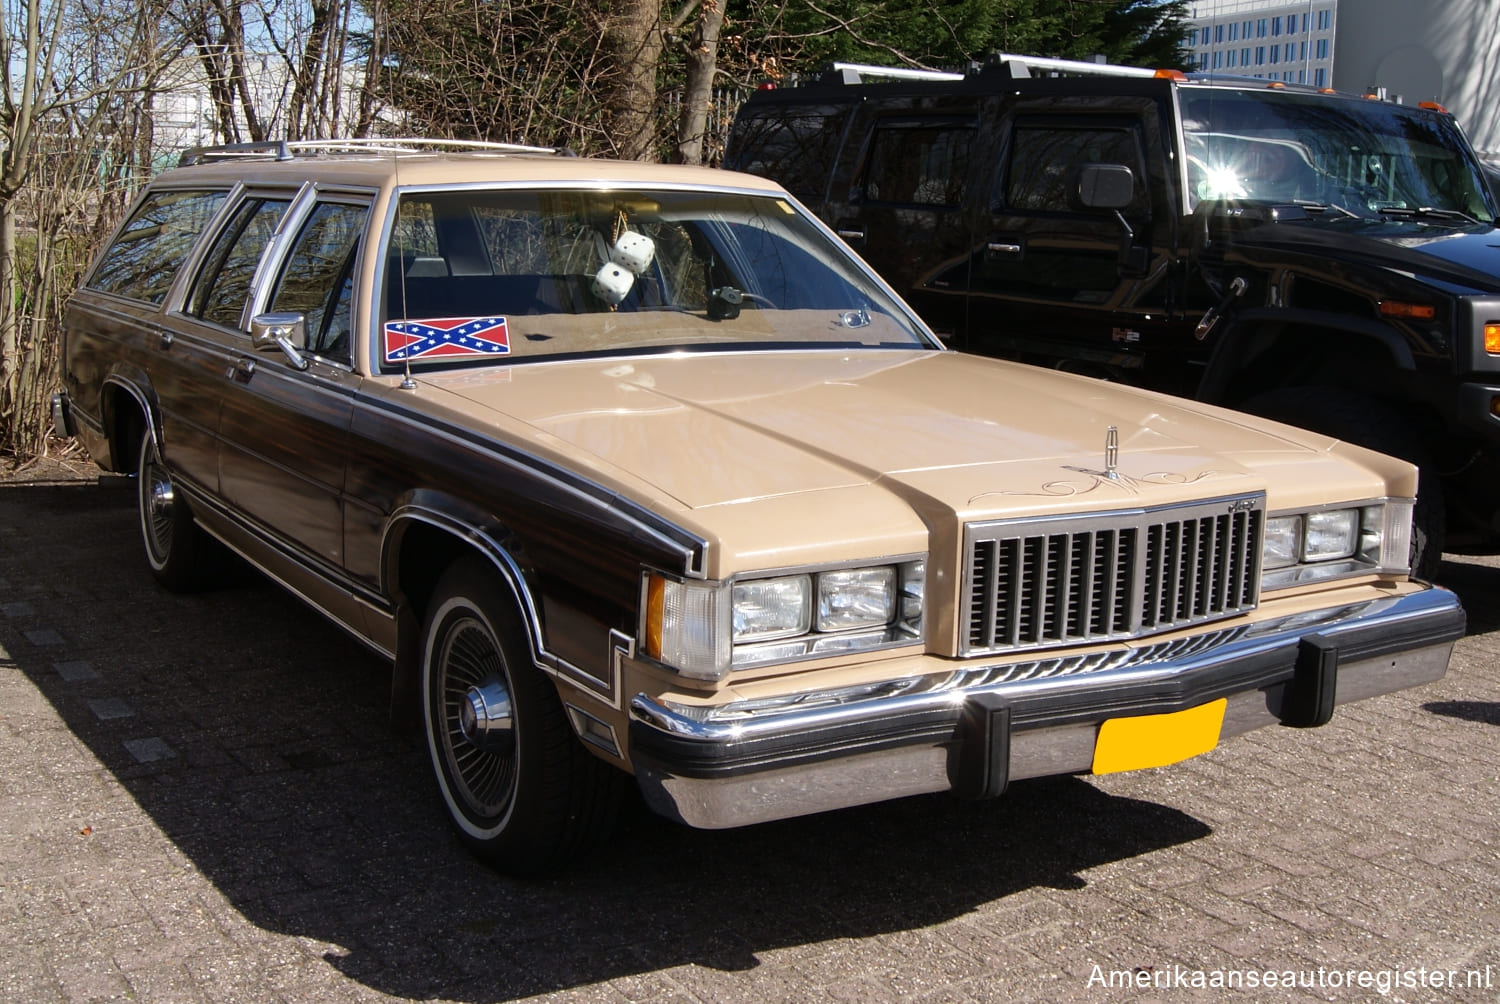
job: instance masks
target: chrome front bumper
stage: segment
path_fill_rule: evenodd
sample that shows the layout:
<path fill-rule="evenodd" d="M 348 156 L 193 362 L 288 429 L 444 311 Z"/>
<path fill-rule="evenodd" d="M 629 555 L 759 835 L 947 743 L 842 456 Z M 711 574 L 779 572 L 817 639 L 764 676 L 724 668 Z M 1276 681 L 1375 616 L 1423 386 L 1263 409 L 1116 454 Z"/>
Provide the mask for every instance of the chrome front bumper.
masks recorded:
<path fill-rule="evenodd" d="M 1227 697 L 1221 739 L 1274 723 L 1309 726 L 1326 723 L 1335 706 L 1438 680 L 1445 672 L 1454 642 L 1464 634 L 1465 614 L 1453 593 L 1437 588 L 1332 607 L 1246 626 L 1211 629 L 1186 639 L 1080 657 L 1004 663 L 853 688 L 699 709 L 670 704 L 639 693 L 631 702 L 631 757 L 638 783 L 652 809 L 696 827 L 731 827 L 948 789 L 967 797 L 997 796 L 1011 779 L 1090 771 L 1100 724 L 1107 720 L 1180 711 Z"/>

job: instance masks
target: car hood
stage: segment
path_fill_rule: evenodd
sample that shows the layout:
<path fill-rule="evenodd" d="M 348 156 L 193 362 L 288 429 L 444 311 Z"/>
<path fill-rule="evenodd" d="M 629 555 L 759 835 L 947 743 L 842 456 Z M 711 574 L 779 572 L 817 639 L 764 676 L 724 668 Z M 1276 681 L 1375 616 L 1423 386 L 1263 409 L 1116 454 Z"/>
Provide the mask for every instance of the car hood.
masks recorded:
<path fill-rule="evenodd" d="M 1297 222 L 1266 225 L 1243 232 L 1235 238 L 1235 244 L 1244 251 L 1261 248 L 1315 255 L 1327 261 L 1356 261 L 1428 277 L 1474 293 L 1500 293 L 1500 230 L 1487 224 L 1459 225 L 1440 220 L 1346 220 Z"/>
<path fill-rule="evenodd" d="M 1238 414 L 1097 381 L 958 353 L 872 350 L 681 353 L 599 361 L 552 362 L 428 376 L 423 380 L 471 424 L 524 422 L 538 448 L 558 455 L 607 486 L 674 509 L 696 511 L 740 507 L 774 498 L 870 488 L 935 522 L 947 513 L 966 519 L 1151 505 L 1262 490 L 1275 479 L 1281 505 L 1385 486 L 1332 452 L 1334 441 Z M 1106 472 L 1106 431 L 1113 425 L 1118 435 L 1118 478 Z"/>

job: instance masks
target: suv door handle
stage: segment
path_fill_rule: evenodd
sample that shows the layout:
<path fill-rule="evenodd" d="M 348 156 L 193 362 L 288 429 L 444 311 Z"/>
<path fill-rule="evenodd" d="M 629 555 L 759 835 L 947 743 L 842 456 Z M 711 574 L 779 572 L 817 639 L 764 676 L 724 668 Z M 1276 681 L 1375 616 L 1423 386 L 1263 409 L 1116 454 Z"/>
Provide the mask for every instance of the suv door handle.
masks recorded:
<path fill-rule="evenodd" d="M 984 251 L 985 261 L 996 262 L 1013 260 L 1023 257 L 1025 248 L 1025 236 L 1014 234 L 994 234 L 987 239 Z"/>
<path fill-rule="evenodd" d="M 162 328 L 157 328 L 152 331 L 158 341 L 158 347 L 163 350 L 171 349 L 174 339 L 173 333 L 169 330 Z"/>
<path fill-rule="evenodd" d="M 835 231 L 838 236 L 853 246 L 861 246 L 867 241 L 867 230 L 859 221 L 846 221 L 838 222 Z"/>

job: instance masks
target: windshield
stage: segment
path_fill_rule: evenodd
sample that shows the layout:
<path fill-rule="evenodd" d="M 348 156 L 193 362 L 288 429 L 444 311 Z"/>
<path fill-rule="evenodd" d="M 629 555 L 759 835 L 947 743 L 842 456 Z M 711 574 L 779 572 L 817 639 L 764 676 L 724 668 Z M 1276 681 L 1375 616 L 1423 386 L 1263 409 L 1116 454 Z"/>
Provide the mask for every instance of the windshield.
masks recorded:
<path fill-rule="evenodd" d="M 1277 91 L 1184 88 L 1179 92 L 1188 163 L 1190 201 L 1234 199 L 1303 203 L 1365 218 L 1433 212 L 1459 214 L 1484 222 L 1493 222 L 1494 214 L 1478 167 L 1456 127 L 1447 118 L 1380 101 L 1359 101 Z"/>
<path fill-rule="evenodd" d="M 784 198 L 709 191 L 618 191 L 533 189 L 408 192 L 401 196 L 387 251 L 378 358 L 383 367 L 499 362 L 565 356 L 757 347 L 937 347 L 905 310 L 878 287 L 847 253 Z"/>

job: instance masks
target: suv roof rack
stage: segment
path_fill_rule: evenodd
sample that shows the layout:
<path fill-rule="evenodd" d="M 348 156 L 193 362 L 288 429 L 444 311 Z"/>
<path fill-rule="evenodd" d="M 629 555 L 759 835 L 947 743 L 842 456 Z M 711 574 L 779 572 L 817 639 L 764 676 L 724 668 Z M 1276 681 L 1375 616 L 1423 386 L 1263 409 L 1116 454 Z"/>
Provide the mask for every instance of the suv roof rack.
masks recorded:
<path fill-rule="evenodd" d="M 1005 69 L 1014 77 L 1027 78 L 1035 70 L 1055 74 L 1068 74 L 1147 78 L 1158 77 L 1162 71 L 1146 68 L 1080 60 L 1074 60 L 1003 53 L 993 53 L 986 59 L 985 70 Z"/>
<path fill-rule="evenodd" d="M 447 149 L 570 156 L 572 152 L 565 148 L 470 140 L 407 137 L 397 138 L 375 137 L 286 141 L 262 141 L 189 148 L 179 156 L 178 166 L 246 159 L 292 160 L 298 156 L 341 153 L 410 153 L 437 152 Z"/>
<path fill-rule="evenodd" d="M 861 83 L 867 77 L 897 80 L 963 80 L 967 74 L 959 72 L 940 71 L 908 68 L 885 67 L 876 65 L 841 62 L 833 62 L 828 69 L 842 83 Z"/>
<path fill-rule="evenodd" d="M 977 73 L 1006 73 L 1013 79 L 1023 79 L 1035 76 L 1085 75 L 1142 78 L 1161 78 L 1184 79 L 1179 71 L 1154 69 L 1098 62 L 993 52 L 982 65 L 971 63 L 966 72 L 913 69 L 834 61 L 816 80 L 820 83 L 855 84 L 879 80 L 910 81 L 961 81 Z"/>

